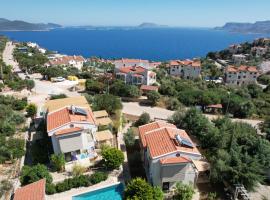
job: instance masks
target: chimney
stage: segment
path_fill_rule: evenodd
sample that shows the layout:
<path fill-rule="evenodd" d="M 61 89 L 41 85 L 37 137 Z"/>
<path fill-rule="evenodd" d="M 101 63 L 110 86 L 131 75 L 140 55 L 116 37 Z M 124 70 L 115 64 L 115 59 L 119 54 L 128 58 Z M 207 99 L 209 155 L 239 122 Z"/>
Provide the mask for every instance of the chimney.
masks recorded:
<path fill-rule="evenodd" d="M 76 109 L 74 105 L 71 105 L 70 108 L 71 113 L 74 115 L 75 115 L 75 113 Z"/>

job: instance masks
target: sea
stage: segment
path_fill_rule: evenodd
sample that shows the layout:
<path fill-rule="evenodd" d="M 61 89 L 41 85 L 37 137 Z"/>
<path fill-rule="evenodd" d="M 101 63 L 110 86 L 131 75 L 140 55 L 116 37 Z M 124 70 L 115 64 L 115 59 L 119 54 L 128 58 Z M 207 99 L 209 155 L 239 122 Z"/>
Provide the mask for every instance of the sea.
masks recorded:
<path fill-rule="evenodd" d="M 173 59 L 189 59 L 197 57 L 204 57 L 208 52 L 222 50 L 232 44 L 250 41 L 260 37 L 269 37 L 270 35 L 233 33 L 207 28 L 165 28 L 143 29 L 105 29 L 67 28 L 61 28 L 48 31 L 22 31 L 0 32 L 0 35 L 7 35 L 11 40 L 28 42 L 29 41 L 38 43 L 41 47 L 64 54 L 71 55 L 82 55 L 87 58 L 93 56 L 109 59 L 120 58 L 134 58 L 147 59 L 155 61 L 161 61 Z"/>

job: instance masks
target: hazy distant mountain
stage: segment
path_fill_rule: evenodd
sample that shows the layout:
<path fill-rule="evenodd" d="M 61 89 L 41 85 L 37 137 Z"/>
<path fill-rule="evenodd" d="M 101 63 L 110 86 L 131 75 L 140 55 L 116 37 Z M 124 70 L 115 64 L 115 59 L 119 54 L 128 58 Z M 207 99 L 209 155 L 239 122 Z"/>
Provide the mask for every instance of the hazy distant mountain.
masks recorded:
<path fill-rule="evenodd" d="M 241 23 L 233 22 L 227 23 L 222 27 L 217 27 L 214 29 L 219 30 L 223 30 L 232 32 L 249 33 L 270 33 L 270 21 L 258 21 L 254 23 Z"/>
<path fill-rule="evenodd" d="M 13 21 L 2 18 L 0 18 L 0 31 L 37 31 L 48 30 L 56 28 L 60 28 L 62 26 L 57 24 L 51 23 L 46 24 L 42 23 L 31 23 L 23 21 L 17 20 L 15 20 Z"/>
<path fill-rule="evenodd" d="M 153 23 L 145 22 L 141 24 L 137 27 L 140 28 L 160 28 L 169 27 L 165 25 L 160 25 Z"/>

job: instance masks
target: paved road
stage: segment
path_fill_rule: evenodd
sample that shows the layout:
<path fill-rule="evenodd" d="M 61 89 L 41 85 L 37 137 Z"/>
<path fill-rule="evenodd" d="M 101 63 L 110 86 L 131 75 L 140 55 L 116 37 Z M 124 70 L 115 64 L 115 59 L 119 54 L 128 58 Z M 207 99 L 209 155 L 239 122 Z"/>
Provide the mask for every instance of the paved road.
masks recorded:
<path fill-rule="evenodd" d="M 123 102 L 123 113 L 138 116 L 145 112 L 149 113 L 151 119 L 159 118 L 157 119 L 167 119 L 175 112 L 162 108 L 156 107 L 142 106 L 140 105 L 136 102 Z M 243 119 L 233 118 L 232 121 L 244 122 L 249 124 L 256 128 L 257 129 L 258 128 L 258 124 L 262 122 L 261 120 L 257 120 Z M 219 117 L 218 115 L 211 115 L 205 114 L 206 117 L 211 120 L 215 119 Z"/>
<path fill-rule="evenodd" d="M 78 96 L 80 95 L 76 92 L 72 92 L 67 89 L 74 85 L 75 84 L 69 81 L 66 81 L 58 83 L 52 83 L 48 81 L 42 81 L 38 79 L 35 79 L 35 77 L 31 75 L 29 75 L 31 79 L 33 79 L 35 83 L 35 87 L 32 89 L 32 93 L 28 96 L 28 100 L 33 103 L 35 103 L 38 107 L 38 113 L 41 111 L 44 104 L 49 95 L 53 94 L 57 94 L 64 93 L 69 96 Z M 19 78 L 25 79 L 25 74 L 21 71 L 18 63 L 14 60 L 13 55 L 13 51 L 15 47 L 11 42 L 8 42 L 3 52 L 3 60 L 7 65 L 11 65 L 13 68 L 13 72 L 18 74 Z"/>

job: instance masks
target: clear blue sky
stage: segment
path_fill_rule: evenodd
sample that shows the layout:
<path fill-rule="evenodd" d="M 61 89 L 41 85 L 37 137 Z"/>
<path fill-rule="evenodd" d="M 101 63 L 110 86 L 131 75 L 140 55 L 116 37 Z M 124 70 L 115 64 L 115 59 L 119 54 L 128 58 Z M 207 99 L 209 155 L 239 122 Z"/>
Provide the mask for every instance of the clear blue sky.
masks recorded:
<path fill-rule="evenodd" d="M 0 17 L 6 18 L 11 20 L 18 19 L 33 22 L 52 22 L 64 25 L 137 25 L 143 22 L 153 22 L 159 24 L 174 26 L 209 27 L 218 26 L 230 21 L 243 22 L 254 22 L 258 20 L 270 20 L 270 0 L 2 0 L 0 4 L 1 8 Z"/>

